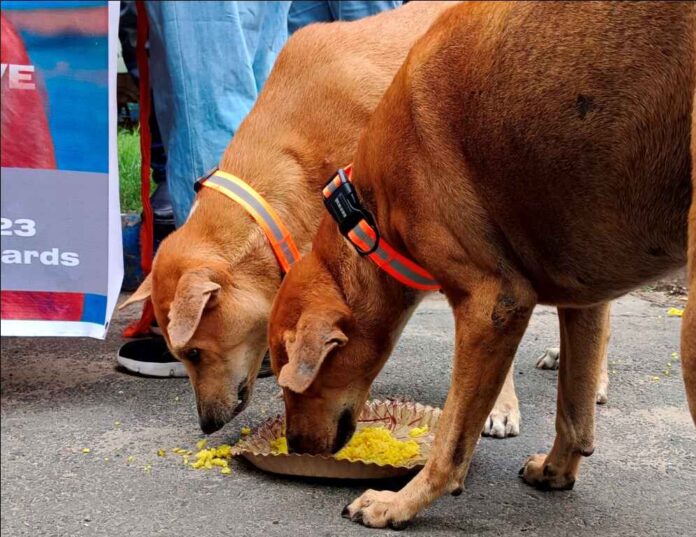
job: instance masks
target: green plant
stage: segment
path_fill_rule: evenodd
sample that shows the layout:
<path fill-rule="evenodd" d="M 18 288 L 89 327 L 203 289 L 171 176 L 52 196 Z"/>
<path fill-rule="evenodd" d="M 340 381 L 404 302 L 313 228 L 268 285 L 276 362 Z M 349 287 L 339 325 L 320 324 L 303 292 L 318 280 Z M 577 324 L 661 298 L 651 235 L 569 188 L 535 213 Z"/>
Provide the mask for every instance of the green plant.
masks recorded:
<path fill-rule="evenodd" d="M 121 212 L 140 212 L 142 208 L 140 193 L 141 188 L 140 173 L 141 160 L 140 155 L 140 133 L 138 129 L 131 130 L 123 129 L 119 129 L 117 138 L 118 150 L 120 192 Z M 154 188 L 154 184 L 151 180 L 151 193 Z"/>

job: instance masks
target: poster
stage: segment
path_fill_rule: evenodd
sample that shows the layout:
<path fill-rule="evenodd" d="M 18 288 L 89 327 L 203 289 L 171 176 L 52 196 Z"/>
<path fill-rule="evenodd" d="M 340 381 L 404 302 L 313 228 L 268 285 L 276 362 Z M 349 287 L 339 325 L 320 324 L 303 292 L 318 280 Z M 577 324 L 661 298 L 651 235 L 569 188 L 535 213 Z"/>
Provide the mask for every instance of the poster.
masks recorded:
<path fill-rule="evenodd" d="M 87 336 L 104 339 L 120 290 L 123 272 L 116 144 L 116 75 L 118 2 L 94 1 L 1 1 L 1 58 L 2 62 L 0 216 L 2 256 L 0 292 L 0 332 L 2 336 Z"/>

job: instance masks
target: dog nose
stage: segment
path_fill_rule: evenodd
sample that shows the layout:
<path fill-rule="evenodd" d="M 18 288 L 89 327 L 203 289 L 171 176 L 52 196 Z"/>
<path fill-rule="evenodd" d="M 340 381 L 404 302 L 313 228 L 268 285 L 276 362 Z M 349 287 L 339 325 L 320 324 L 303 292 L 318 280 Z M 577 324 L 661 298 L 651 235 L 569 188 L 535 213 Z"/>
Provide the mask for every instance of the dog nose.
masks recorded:
<path fill-rule="evenodd" d="M 199 420 L 199 424 L 201 429 L 204 434 L 211 434 L 219 430 L 224 426 L 225 422 L 215 419 L 200 417 Z"/>
<path fill-rule="evenodd" d="M 325 454 L 329 451 L 327 446 L 316 438 L 307 435 L 287 433 L 287 439 L 288 449 L 289 453 L 318 454 Z"/>
<path fill-rule="evenodd" d="M 353 422 L 353 412 L 346 408 L 341 414 L 338 421 L 336 436 L 332 448 L 332 453 L 338 452 L 348 441 L 352 436 L 355 431 L 355 426 Z"/>

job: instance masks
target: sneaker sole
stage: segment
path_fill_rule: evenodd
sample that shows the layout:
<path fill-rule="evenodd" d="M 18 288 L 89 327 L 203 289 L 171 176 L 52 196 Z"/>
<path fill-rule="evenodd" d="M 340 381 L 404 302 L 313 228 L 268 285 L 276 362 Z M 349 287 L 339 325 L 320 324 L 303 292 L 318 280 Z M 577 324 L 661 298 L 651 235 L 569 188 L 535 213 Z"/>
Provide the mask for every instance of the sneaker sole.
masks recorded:
<path fill-rule="evenodd" d="M 117 362 L 127 370 L 138 374 L 155 377 L 160 377 L 164 378 L 171 377 L 183 378 L 188 377 L 187 373 L 183 364 L 179 362 L 165 363 L 161 363 L 143 362 L 127 358 L 117 355 Z"/>

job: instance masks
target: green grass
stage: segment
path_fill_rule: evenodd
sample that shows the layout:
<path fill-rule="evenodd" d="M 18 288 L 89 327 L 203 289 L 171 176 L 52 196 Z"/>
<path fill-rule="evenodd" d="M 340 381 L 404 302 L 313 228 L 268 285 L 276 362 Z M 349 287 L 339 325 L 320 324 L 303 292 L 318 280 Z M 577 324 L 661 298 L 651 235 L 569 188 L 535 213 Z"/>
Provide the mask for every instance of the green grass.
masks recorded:
<path fill-rule="evenodd" d="M 120 190 L 121 212 L 140 212 L 142 209 L 140 194 L 140 167 L 141 163 L 140 152 L 140 134 L 138 129 L 132 131 L 124 129 L 119 129 L 117 138 L 120 181 Z M 154 184 L 151 180 L 151 193 L 154 188 Z"/>

